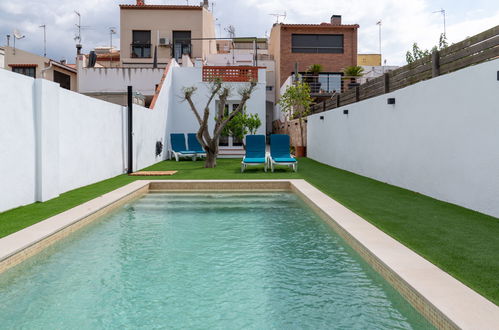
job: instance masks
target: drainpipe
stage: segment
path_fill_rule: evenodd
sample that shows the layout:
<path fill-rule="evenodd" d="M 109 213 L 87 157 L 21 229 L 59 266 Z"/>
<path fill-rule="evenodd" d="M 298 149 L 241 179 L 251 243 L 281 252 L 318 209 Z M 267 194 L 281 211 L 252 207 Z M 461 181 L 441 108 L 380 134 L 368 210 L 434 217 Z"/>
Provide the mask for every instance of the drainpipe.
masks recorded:
<path fill-rule="evenodd" d="M 52 68 L 52 61 L 48 62 L 51 64 L 47 67 L 41 70 L 42 78 L 46 79 L 45 76 L 45 72 L 50 69 Z"/>

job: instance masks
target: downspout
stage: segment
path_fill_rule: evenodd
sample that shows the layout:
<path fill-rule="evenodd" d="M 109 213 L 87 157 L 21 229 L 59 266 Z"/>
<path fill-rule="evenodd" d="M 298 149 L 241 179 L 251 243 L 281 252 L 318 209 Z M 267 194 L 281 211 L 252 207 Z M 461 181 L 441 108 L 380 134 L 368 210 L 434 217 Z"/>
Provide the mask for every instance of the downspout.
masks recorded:
<path fill-rule="evenodd" d="M 52 68 L 52 61 L 48 62 L 51 64 L 47 67 L 41 70 L 42 77 L 41 78 L 45 79 L 45 72 L 50 69 Z"/>

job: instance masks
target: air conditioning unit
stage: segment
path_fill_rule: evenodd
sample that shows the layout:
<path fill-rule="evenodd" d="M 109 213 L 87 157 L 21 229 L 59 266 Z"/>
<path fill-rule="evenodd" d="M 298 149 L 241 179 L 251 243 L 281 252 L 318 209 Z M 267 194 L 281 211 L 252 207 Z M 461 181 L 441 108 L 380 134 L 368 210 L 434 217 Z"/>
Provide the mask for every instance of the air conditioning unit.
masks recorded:
<path fill-rule="evenodd" d="M 160 39 L 159 37 L 159 45 L 162 46 L 166 46 L 170 44 L 169 38 L 165 37 L 161 37 Z"/>

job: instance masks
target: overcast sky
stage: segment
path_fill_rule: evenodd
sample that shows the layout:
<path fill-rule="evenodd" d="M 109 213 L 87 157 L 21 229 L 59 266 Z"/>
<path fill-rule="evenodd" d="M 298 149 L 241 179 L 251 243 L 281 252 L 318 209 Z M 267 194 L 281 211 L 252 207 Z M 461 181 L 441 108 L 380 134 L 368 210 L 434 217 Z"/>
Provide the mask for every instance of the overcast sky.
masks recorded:
<path fill-rule="evenodd" d="M 342 15 L 344 24 L 359 24 L 359 53 L 378 53 L 379 43 L 377 20 L 382 20 L 382 53 L 388 65 L 405 65 L 405 52 L 416 42 L 425 48 L 430 48 L 437 43 L 439 35 L 443 30 L 443 19 L 441 14 L 432 12 L 442 9 L 446 9 L 447 35 L 450 42 L 456 42 L 499 24 L 499 2 L 495 0 L 352 0 L 345 1 L 324 0 L 216 0 L 213 9 L 217 22 L 217 35 L 226 36 L 224 28 L 234 24 L 237 36 L 264 36 L 269 33 L 275 18 L 269 14 L 287 12 L 285 23 L 314 23 L 327 22 L 332 14 Z M 58 60 L 65 58 L 70 63 L 74 63 L 75 45 L 74 38 L 76 30 L 77 17 L 74 11 L 79 11 L 82 16 L 82 41 L 85 53 L 97 46 L 108 46 L 110 42 L 109 37 L 109 27 L 119 27 L 119 3 L 134 4 L 135 0 L 122 1 L 104 0 L 0 0 L 0 44 L 6 44 L 6 35 L 17 29 L 27 37 L 16 42 L 19 48 L 43 55 L 43 29 L 39 27 L 42 23 L 47 25 L 47 52 L 49 57 Z M 145 0 L 149 4 L 198 4 L 198 1 Z M 114 36 L 113 45 L 119 45 L 119 34 Z"/>

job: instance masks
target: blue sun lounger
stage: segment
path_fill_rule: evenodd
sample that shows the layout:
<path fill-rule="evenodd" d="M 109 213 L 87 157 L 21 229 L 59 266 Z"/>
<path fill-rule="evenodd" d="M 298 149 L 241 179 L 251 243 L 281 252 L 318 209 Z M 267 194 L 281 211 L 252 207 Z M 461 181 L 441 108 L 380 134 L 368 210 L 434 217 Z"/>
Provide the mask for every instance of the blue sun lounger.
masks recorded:
<path fill-rule="evenodd" d="M 182 133 L 172 133 L 171 135 L 170 133 L 171 145 L 171 149 L 170 151 L 174 156 L 177 162 L 178 160 L 179 162 L 179 158 L 184 157 L 191 157 L 194 162 L 196 159 L 196 152 L 192 150 L 188 150 L 186 147 L 185 139 L 185 135 Z"/>
<path fill-rule="evenodd" d="M 197 156 L 202 157 L 206 157 L 206 152 L 198 141 L 195 133 L 189 133 L 187 134 L 188 140 L 188 144 L 189 150 L 191 150 L 195 152 Z"/>
<path fill-rule="evenodd" d="M 268 160 L 270 164 L 271 170 L 273 173 L 275 165 L 283 165 L 287 166 L 292 167 L 296 173 L 298 168 L 298 163 L 296 159 L 290 155 L 290 139 L 289 135 L 281 134 L 273 134 L 270 138 L 270 156 Z"/>
<path fill-rule="evenodd" d="M 241 163 L 241 172 L 244 172 L 247 166 L 252 165 L 264 165 L 265 173 L 267 170 L 266 145 L 265 140 L 265 135 L 246 135 L 246 153 Z"/>

